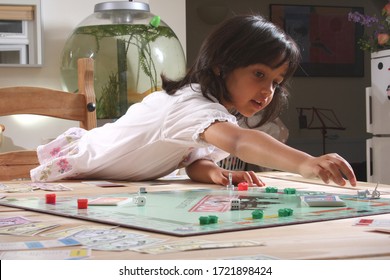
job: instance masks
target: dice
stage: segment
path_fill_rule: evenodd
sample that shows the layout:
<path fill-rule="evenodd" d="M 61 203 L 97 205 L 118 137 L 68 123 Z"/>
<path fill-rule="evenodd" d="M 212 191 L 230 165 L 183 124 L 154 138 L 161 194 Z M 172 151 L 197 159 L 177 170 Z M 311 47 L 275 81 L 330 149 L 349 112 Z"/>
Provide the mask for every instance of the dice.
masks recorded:
<path fill-rule="evenodd" d="M 240 210 L 240 199 L 236 198 L 235 199 L 231 199 L 231 210 Z"/>
<path fill-rule="evenodd" d="M 144 206 L 146 203 L 146 197 L 144 196 L 135 196 L 133 200 L 134 201 L 134 205 L 135 204 L 138 206 Z"/>

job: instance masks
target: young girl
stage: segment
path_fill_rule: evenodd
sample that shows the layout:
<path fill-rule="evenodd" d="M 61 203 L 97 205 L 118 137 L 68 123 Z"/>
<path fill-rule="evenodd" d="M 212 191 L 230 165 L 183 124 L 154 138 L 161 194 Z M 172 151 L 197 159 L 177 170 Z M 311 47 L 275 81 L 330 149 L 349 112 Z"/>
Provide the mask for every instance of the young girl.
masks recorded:
<path fill-rule="evenodd" d="M 332 181 L 340 185 L 346 185 L 345 178 L 349 180 L 351 185 L 356 185 L 356 178 L 350 165 L 336 153 L 315 157 L 289 147 L 266 134 L 257 130 L 240 128 L 237 124 L 237 118 L 250 117 L 261 112 L 262 118 L 260 125 L 276 118 L 286 103 L 287 95 L 286 84 L 293 74 L 299 62 L 300 55 L 295 42 L 280 29 L 260 16 L 252 15 L 241 15 L 228 19 L 206 38 L 201 48 L 197 59 L 184 78 L 178 81 L 172 81 L 163 77 L 163 91 L 152 93 L 141 102 L 131 106 L 125 115 L 115 122 L 87 131 L 77 128 L 72 128 L 47 145 L 38 147 L 38 155 L 41 165 L 31 171 L 32 181 L 51 181 L 63 179 L 111 179 L 137 181 L 154 179 L 164 176 L 181 167 L 185 167 L 188 175 L 194 181 L 227 185 L 229 181 L 229 173 L 232 172 L 233 184 L 243 181 L 261 186 L 263 182 L 251 171 L 230 171 L 220 168 L 216 163 L 231 154 L 246 162 L 261 166 L 300 174 L 305 177 L 318 177 L 327 183 Z"/>

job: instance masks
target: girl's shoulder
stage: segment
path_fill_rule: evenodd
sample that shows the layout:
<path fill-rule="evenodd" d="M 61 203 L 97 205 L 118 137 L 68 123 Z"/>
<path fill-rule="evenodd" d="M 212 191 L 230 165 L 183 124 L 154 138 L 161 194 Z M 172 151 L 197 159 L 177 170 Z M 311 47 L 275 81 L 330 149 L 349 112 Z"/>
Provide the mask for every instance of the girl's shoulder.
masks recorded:
<path fill-rule="evenodd" d="M 182 88 L 176 92 L 173 96 L 177 96 L 177 102 L 184 102 L 190 100 L 193 102 L 208 103 L 215 103 L 220 104 L 215 100 L 211 100 L 207 98 L 202 94 L 201 89 L 199 84 L 191 84 Z"/>

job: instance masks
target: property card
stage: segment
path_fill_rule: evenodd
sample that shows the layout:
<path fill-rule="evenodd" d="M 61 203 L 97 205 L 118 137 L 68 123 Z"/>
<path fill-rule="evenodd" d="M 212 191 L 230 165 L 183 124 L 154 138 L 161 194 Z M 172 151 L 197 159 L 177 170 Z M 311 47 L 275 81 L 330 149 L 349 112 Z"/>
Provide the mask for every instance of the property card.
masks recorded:
<path fill-rule="evenodd" d="M 72 235 L 67 238 L 73 238 L 77 240 L 84 245 L 89 246 L 95 246 L 98 244 L 103 244 L 110 243 L 125 239 L 136 239 L 141 238 L 147 235 L 135 233 L 112 229 L 102 229 L 100 230 L 83 230 Z"/>
<path fill-rule="evenodd" d="M 183 251 L 192 250 L 199 248 L 200 244 L 204 244 L 209 242 L 208 241 L 202 240 L 189 240 L 183 241 L 179 240 L 181 241 L 172 242 L 168 243 L 156 244 L 140 248 L 131 249 L 134 251 L 141 252 L 139 253 L 156 254 L 161 254 L 166 253 Z"/>
<path fill-rule="evenodd" d="M 8 185 L 0 184 L 0 189 L 2 192 L 13 193 L 20 193 L 31 192 L 37 188 L 22 184 L 16 184 L 12 186 Z"/>
<path fill-rule="evenodd" d="M 87 258 L 91 256 L 91 249 L 81 248 L 82 249 L 60 250 L 44 250 L 38 251 L 34 250 L 28 251 L 8 251 L 0 253 L 0 259 L 3 260 L 76 260 L 83 259 Z"/>
<path fill-rule="evenodd" d="M 32 221 L 26 218 L 19 216 L 15 216 L 17 217 L 0 218 L 0 227 L 9 226 L 19 225 L 24 224 L 31 223 Z"/>
<path fill-rule="evenodd" d="M 57 231 L 48 233 L 40 234 L 40 236 L 42 236 L 54 238 L 62 238 L 70 236 L 78 233 L 84 230 L 92 231 L 95 230 L 97 231 L 102 230 L 109 230 L 115 228 L 112 226 L 104 226 L 86 225 L 82 225 L 80 226 L 74 227 Z"/>
<path fill-rule="evenodd" d="M 73 190 L 73 189 L 62 184 L 46 183 L 29 183 L 28 186 L 43 190 L 48 191 L 69 191 Z"/>
<path fill-rule="evenodd" d="M 58 247 L 72 246 L 81 245 L 77 240 L 70 238 L 64 238 L 62 239 L 53 240 L 35 241 L 13 242 L 8 242 L 0 243 L 0 251 L 22 250 L 31 249 L 40 249 Z"/>
<path fill-rule="evenodd" d="M 54 224 L 46 222 L 33 222 L 25 224 L 11 226 L 1 227 L 0 230 L 0 234 L 17 235 L 21 235 L 32 236 L 44 231 L 49 230 L 58 226 L 60 226 L 58 224 Z"/>
<path fill-rule="evenodd" d="M 124 204 L 132 201 L 133 200 L 127 197 L 100 197 L 89 201 L 88 204 L 88 205 L 95 206 L 116 206 Z"/>
<path fill-rule="evenodd" d="M 301 196 L 301 203 L 303 206 L 318 207 L 336 207 L 345 206 L 346 204 L 345 202 L 336 195 L 308 195 L 304 196 Z"/>
<path fill-rule="evenodd" d="M 198 250 L 209 249 L 227 248 L 238 247 L 261 246 L 265 245 L 263 243 L 255 241 L 247 240 L 229 241 L 215 242 L 213 241 L 198 240 L 182 241 L 167 243 L 148 246 L 133 250 L 143 253 L 156 254 L 184 251 Z"/>
<path fill-rule="evenodd" d="M 363 218 L 359 220 L 355 225 L 363 226 L 376 227 L 390 227 L 390 219 L 371 219 Z"/>
<path fill-rule="evenodd" d="M 122 240 L 112 242 L 104 243 L 99 244 L 91 246 L 90 248 L 94 250 L 109 251 L 123 251 L 142 247 L 147 246 L 165 241 L 166 240 L 154 238 L 135 238 L 129 237 L 131 238 L 120 239 Z"/>
<path fill-rule="evenodd" d="M 90 185 L 94 185 L 100 187 L 125 187 L 126 185 L 122 183 L 117 183 L 106 181 L 83 181 L 82 183 L 88 184 Z"/>

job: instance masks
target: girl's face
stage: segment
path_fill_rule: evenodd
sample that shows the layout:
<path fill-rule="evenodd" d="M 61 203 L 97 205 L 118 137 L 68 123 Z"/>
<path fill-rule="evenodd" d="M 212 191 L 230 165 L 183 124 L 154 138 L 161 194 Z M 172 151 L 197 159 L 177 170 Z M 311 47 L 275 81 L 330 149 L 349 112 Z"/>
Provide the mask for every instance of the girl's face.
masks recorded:
<path fill-rule="evenodd" d="M 277 68 L 274 69 L 264 64 L 255 64 L 233 70 L 226 78 L 226 86 L 231 96 L 232 101 L 223 101 L 222 104 L 228 109 L 234 109 L 244 116 L 249 117 L 265 108 L 272 100 L 276 88 L 283 82 L 285 74 L 288 68 L 288 64 L 286 63 Z"/>

